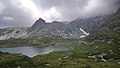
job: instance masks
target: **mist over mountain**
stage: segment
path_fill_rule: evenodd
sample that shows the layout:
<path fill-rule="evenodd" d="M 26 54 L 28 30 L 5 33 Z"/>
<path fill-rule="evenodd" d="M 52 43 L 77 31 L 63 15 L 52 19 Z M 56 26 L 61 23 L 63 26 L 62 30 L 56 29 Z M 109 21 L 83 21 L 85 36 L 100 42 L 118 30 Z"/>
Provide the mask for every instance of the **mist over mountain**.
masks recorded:
<path fill-rule="evenodd" d="M 10 0 L 1 0 L 0 3 L 0 28 L 5 27 L 30 27 L 38 18 L 42 18 L 43 19 L 47 21 L 45 22 L 60 21 L 73 21 L 74 19 L 81 18 L 92 18 L 98 16 L 102 16 L 112 14 L 114 14 L 117 10 L 120 5 L 120 0 L 68 0 L 54 0 L 50 1 L 46 0 L 27 0 L 29 1 L 21 0 L 14 0 L 16 1 Z"/>
<path fill-rule="evenodd" d="M 41 18 L 40 18 L 37 20 L 35 22 L 31 27 L 25 27 L 25 30 L 21 28 L 17 29 L 19 28 L 15 29 L 15 28 L 13 29 L 9 28 L 1 29 L 2 33 L 1 31 L 1 39 L 7 39 L 12 38 L 10 37 L 17 38 L 33 36 L 54 36 L 52 35 L 58 36 L 62 38 L 80 38 L 84 36 L 86 37 L 88 35 L 85 33 L 89 33 L 88 34 L 96 30 L 102 29 L 103 27 L 106 28 L 108 27 L 105 25 L 111 24 L 106 22 L 110 22 L 114 23 L 114 21 L 115 19 L 117 23 L 117 21 L 119 22 L 120 10 L 120 8 L 113 14 L 101 16 L 98 16 L 90 18 L 77 18 L 74 20 L 73 20 L 68 24 L 62 23 L 64 22 L 55 21 L 47 23 L 46 20 L 45 20 Z M 119 27 L 119 23 L 118 24 L 118 25 L 115 24 L 113 25 L 110 26 L 112 27 L 118 26 Z M 15 37 L 18 36 L 20 37 Z M 9 35 L 9 38 L 8 37 Z"/>

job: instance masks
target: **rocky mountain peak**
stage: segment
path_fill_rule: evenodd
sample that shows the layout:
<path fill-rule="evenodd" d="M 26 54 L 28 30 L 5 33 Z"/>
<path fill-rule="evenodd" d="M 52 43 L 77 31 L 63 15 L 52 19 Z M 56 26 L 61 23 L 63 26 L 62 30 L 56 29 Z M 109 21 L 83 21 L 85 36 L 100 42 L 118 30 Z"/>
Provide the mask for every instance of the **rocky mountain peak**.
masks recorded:
<path fill-rule="evenodd" d="M 40 18 L 28 29 L 28 32 L 37 31 L 39 31 L 40 30 L 46 26 L 46 23 L 44 19 Z"/>
<path fill-rule="evenodd" d="M 45 22 L 45 20 L 41 18 L 40 18 L 37 20 Z"/>
<path fill-rule="evenodd" d="M 33 25 L 33 26 L 36 25 L 41 25 L 46 23 L 45 20 L 44 20 L 41 18 L 39 18 Z"/>
<path fill-rule="evenodd" d="M 46 24 L 45 20 L 44 20 L 41 18 L 40 18 L 32 25 L 31 29 L 33 30 L 37 28 L 39 29 L 43 28 Z"/>

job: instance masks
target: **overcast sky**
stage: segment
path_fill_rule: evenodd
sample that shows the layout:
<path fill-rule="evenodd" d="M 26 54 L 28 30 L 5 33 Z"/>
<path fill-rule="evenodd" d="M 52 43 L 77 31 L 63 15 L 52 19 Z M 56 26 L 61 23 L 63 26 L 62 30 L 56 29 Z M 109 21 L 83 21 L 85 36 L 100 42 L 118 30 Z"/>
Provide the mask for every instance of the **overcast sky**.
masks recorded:
<path fill-rule="evenodd" d="M 42 18 L 49 22 L 56 20 L 59 21 L 69 21 L 73 20 L 77 18 L 85 18 L 98 16 L 102 15 L 106 15 L 110 14 L 115 13 L 119 6 L 120 6 L 119 3 L 120 5 L 120 0 L 0 0 L 0 27 L 4 27 L 19 26 L 31 26 L 35 21 L 36 20 L 41 17 Z"/>

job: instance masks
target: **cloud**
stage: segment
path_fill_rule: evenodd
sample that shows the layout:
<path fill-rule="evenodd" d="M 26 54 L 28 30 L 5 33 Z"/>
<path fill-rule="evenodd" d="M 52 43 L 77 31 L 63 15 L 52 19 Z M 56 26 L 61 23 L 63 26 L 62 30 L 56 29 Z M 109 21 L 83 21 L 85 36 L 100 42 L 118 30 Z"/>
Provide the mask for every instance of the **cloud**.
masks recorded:
<path fill-rule="evenodd" d="M 119 3 L 120 1 L 118 0 L 31 0 L 36 3 L 36 6 L 44 11 L 46 11 L 52 8 L 53 7 L 58 11 L 56 12 L 60 14 L 60 17 L 57 18 L 57 20 L 72 20 L 78 18 L 85 18 L 97 16 L 103 15 L 107 15 L 115 12 L 118 7 L 120 3 Z"/>
<path fill-rule="evenodd" d="M 0 15 L 2 12 L 5 8 L 5 7 L 0 1 Z"/>
<path fill-rule="evenodd" d="M 1 0 L 0 3 L 0 27 L 13 26 L 31 26 L 35 21 L 36 20 L 41 17 L 42 18 L 46 20 L 47 21 L 52 21 L 56 20 L 61 21 L 69 21 L 73 20 L 77 18 L 85 18 L 98 16 L 102 15 L 106 15 L 110 14 L 115 13 L 115 12 L 118 8 L 120 5 L 120 0 Z"/>
<path fill-rule="evenodd" d="M 57 14 L 55 18 L 54 16 L 56 15 L 50 17 L 52 18 L 50 19 L 55 20 L 69 20 L 74 19 L 78 17 L 79 13 L 81 13 L 85 5 L 87 5 L 88 1 L 89 0 L 32 0 L 34 3 L 35 1 L 35 3 L 38 8 L 42 9 L 43 12 L 48 11 L 50 11 L 51 8 L 54 7 L 56 11 L 56 13 L 58 13 L 60 17 L 58 17 L 58 16 Z"/>
<path fill-rule="evenodd" d="M 84 11 L 84 15 L 87 17 L 92 17 L 96 16 L 105 15 L 111 14 L 116 12 L 116 11 L 120 5 L 119 6 L 120 1 L 118 0 L 90 0 L 89 2 L 85 7 Z"/>
<path fill-rule="evenodd" d="M 1 0 L 1 3 L 5 5 L 5 8 L 2 12 L 0 16 L 0 27 L 6 27 L 7 26 L 8 27 L 17 26 L 21 27 L 24 26 L 22 27 L 27 26 L 31 26 L 34 22 L 35 20 L 32 19 L 32 13 L 23 7 L 21 7 L 21 2 L 20 4 L 19 0 L 13 0 L 15 1 L 11 0 L 13 1 L 7 0 Z"/>
<path fill-rule="evenodd" d="M 13 21 L 15 20 L 11 17 L 3 17 L 3 20 L 6 21 Z"/>

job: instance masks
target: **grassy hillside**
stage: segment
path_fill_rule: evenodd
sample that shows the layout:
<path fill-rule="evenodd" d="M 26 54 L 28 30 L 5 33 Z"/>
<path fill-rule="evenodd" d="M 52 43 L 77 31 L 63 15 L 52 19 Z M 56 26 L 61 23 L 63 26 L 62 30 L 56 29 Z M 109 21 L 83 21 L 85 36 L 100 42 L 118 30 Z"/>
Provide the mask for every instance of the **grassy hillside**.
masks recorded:
<path fill-rule="evenodd" d="M 83 43 L 82 44 L 80 40 L 75 40 L 71 42 L 67 42 L 61 43 L 61 45 L 65 46 L 71 49 L 72 50 L 64 52 L 60 51 L 58 52 L 54 52 L 44 55 L 39 55 L 32 58 L 29 58 L 25 56 L 23 56 L 20 54 L 14 54 L 4 53 L 0 53 L 0 63 L 2 68 L 5 68 L 7 66 L 13 68 L 19 67 L 28 68 L 46 68 L 44 67 L 51 68 L 119 68 L 120 66 L 120 46 L 118 45 L 111 45 L 106 43 L 102 43 L 100 42 L 96 44 L 97 43 L 87 45 Z"/>

